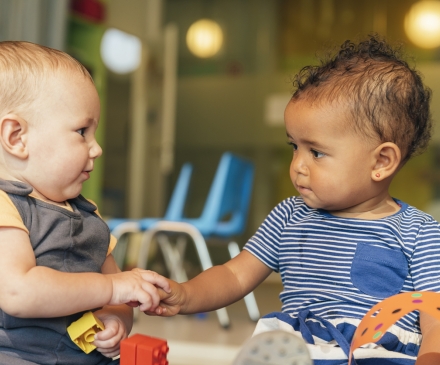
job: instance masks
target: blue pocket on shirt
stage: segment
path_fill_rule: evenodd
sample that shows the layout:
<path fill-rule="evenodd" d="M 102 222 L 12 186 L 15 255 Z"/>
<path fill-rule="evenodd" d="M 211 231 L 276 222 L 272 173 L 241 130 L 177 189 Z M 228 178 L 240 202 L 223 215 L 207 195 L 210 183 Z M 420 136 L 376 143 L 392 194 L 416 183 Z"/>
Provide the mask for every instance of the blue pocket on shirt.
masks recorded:
<path fill-rule="evenodd" d="M 351 267 L 351 279 L 353 284 L 362 292 L 369 295 L 380 298 L 386 298 L 400 292 L 403 286 L 405 280 L 408 274 L 408 263 L 402 251 L 378 247 L 363 243 L 358 243 Z"/>

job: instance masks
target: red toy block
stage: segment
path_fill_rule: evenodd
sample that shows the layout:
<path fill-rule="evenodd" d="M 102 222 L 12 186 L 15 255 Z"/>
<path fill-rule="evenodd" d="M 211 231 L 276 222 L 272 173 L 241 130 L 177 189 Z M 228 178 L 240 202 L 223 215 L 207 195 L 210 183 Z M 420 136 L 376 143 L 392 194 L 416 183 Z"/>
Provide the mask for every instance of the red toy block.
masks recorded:
<path fill-rule="evenodd" d="M 120 349 L 120 365 L 136 365 L 136 350 L 138 339 L 135 334 L 134 336 L 128 338 L 122 341 L 121 340 Z"/>
<path fill-rule="evenodd" d="M 120 351 L 120 365 L 168 365 L 167 356 L 169 349 L 166 341 L 162 339 L 139 334 L 135 334 L 121 342 Z"/>

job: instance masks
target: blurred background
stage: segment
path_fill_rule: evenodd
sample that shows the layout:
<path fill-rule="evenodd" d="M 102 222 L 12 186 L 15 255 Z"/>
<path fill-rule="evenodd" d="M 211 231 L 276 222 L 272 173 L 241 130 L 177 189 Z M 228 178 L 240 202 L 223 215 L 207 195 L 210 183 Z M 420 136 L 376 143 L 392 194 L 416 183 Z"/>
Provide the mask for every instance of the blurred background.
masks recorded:
<path fill-rule="evenodd" d="M 191 161 L 195 167 L 195 178 L 188 206 L 188 215 L 197 215 L 202 207 L 220 156 L 227 150 L 252 159 L 256 166 L 256 173 L 246 237 L 253 233 L 271 209 L 284 198 L 295 194 L 287 173 L 292 151 L 286 144 L 282 115 L 292 89 L 291 78 L 302 66 L 317 62 L 317 57 L 331 47 L 338 47 L 343 41 L 376 32 L 395 42 L 402 42 L 433 92 L 432 111 L 434 121 L 438 123 L 440 115 L 440 1 L 392 0 L 62 0 L 0 0 L 0 40 L 26 40 L 64 50 L 80 60 L 91 72 L 101 97 L 102 113 L 98 135 L 104 153 L 83 193 L 97 202 L 103 215 L 125 217 L 159 216 L 163 214 L 180 167 L 184 162 Z M 432 210 L 440 196 L 438 149 L 440 134 L 436 133 L 429 151 L 409 163 L 394 182 L 393 195 L 421 209 Z"/>
<path fill-rule="evenodd" d="M 289 179 L 289 167 L 292 151 L 287 145 L 283 122 L 283 112 L 292 91 L 291 77 L 304 66 L 317 63 L 317 57 L 348 39 L 354 40 L 376 31 L 392 42 L 403 43 L 412 63 L 416 65 L 433 91 L 432 116 L 436 127 L 440 122 L 440 1 L 406 0 L 0 0 L 0 40 L 26 40 L 66 51 L 85 65 L 93 76 L 101 99 L 102 113 L 97 139 L 105 150 L 82 194 L 96 201 L 103 216 L 136 218 L 163 215 L 182 164 L 190 161 L 194 166 L 194 177 L 185 211 L 189 217 L 200 214 L 220 157 L 226 150 L 247 158 L 255 163 L 255 178 L 246 230 L 236 241 L 242 246 L 276 204 L 286 197 L 296 194 Z M 410 160 L 393 182 L 392 195 L 440 218 L 440 134 L 438 126 L 427 153 Z M 192 254 L 189 247 L 187 258 L 190 275 L 198 272 Z M 221 252 L 212 254 L 214 262 L 223 262 L 227 257 Z M 238 343 L 251 333 L 252 323 L 244 334 L 240 332 Z M 274 301 L 262 308 L 280 307 L 275 293 Z M 153 260 L 152 268 L 162 271 L 159 258 Z M 133 265 L 127 257 L 126 269 Z M 261 293 L 257 300 L 268 296 Z"/>

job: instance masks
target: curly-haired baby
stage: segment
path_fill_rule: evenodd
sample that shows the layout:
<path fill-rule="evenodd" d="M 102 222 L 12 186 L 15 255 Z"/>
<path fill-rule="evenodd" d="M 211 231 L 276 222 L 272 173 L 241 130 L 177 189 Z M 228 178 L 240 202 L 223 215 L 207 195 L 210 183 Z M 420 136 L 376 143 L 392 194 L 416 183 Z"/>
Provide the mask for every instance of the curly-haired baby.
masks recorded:
<path fill-rule="evenodd" d="M 217 266 L 182 284 L 171 283 L 172 291 L 161 300 L 166 309 L 161 315 L 202 312 L 226 306 L 242 298 L 264 280 L 273 271 L 280 273 L 284 288 L 280 295 L 283 311 L 266 315 L 257 326 L 256 332 L 279 328 L 297 333 L 310 343 L 315 364 L 346 364 L 350 343 L 357 325 L 371 307 L 385 298 L 401 292 L 426 290 L 440 292 L 440 225 L 430 216 L 391 196 L 389 192 L 390 184 L 405 162 L 426 148 L 431 136 L 431 124 L 429 106 L 431 92 L 423 84 L 420 75 L 401 57 L 401 53 L 376 35 L 358 43 L 345 42 L 338 53 L 318 66 L 305 67 L 295 78 L 295 91 L 285 110 L 285 124 L 288 142 L 294 151 L 289 173 L 293 184 L 300 195 L 287 199 L 276 206 L 238 256 L 223 265 Z M 424 313 L 412 312 L 393 325 L 378 343 L 354 353 L 360 364 L 413 364 L 419 354 L 418 363 L 438 363 L 433 360 L 439 350 L 440 323 Z"/>

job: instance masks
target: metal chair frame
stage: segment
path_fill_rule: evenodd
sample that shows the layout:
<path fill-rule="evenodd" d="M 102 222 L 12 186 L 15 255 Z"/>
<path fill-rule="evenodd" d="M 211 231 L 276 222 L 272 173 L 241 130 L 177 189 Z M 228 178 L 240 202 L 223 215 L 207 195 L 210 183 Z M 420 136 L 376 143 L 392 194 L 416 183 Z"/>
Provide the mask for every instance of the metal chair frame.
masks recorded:
<path fill-rule="evenodd" d="M 165 214 L 163 218 L 157 217 L 147 217 L 139 219 L 134 219 L 114 218 L 106 221 L 109 227 L 111 232 L 118 240 L 124 235 L 134 233 L 144 232 L 161 220 L 171 220 L 180 219 L 183 215 L 184 208 L 188 193 L 193 167 L 191 163 L 185 163 L 182 167 Z M 127 242 L 122 242 L 121 240 L 115 248 L 113 255 L 119 267 L 123 267 L 127 251 Z"/>
<path fill-rule="evenodd" d="M 163 255 L 171 277 L 178 282 L 187 281 L 187 276 L 183 266 L 183 258 L 186 246 L 186 238 L 190 237 L 194 243 L 203 271 L 213 266 L 207 245 L 206 240 L 214 237 L 228 240 L 228 250 L 232 259 L 240 252 L 239 245 L 231 238 L 244 232 L 250 203 L 254 171 L 254 167 L 251 162 L 238 157 L 230 153 L 224 153 L 221 159 L 214 178 L 202 213 L 199 218 L 183 218 L 172 220 L 160 220 L 143 233 L 137 267 L 146 268 L 148 254 L 152 240 L 156 238 Z M 259 319 L 260 315 L 254 295 L 252 291 L 244 299 L 250 318 L 255 321 Z M 226 328 L 231 324 L 225 307 L 216 311 L 220 324 Z M 171 244 L 169 234 L 177 234 L 178 238 L 175 245 Z M 223 217 L 229 217 L 225 221 Z"/>

